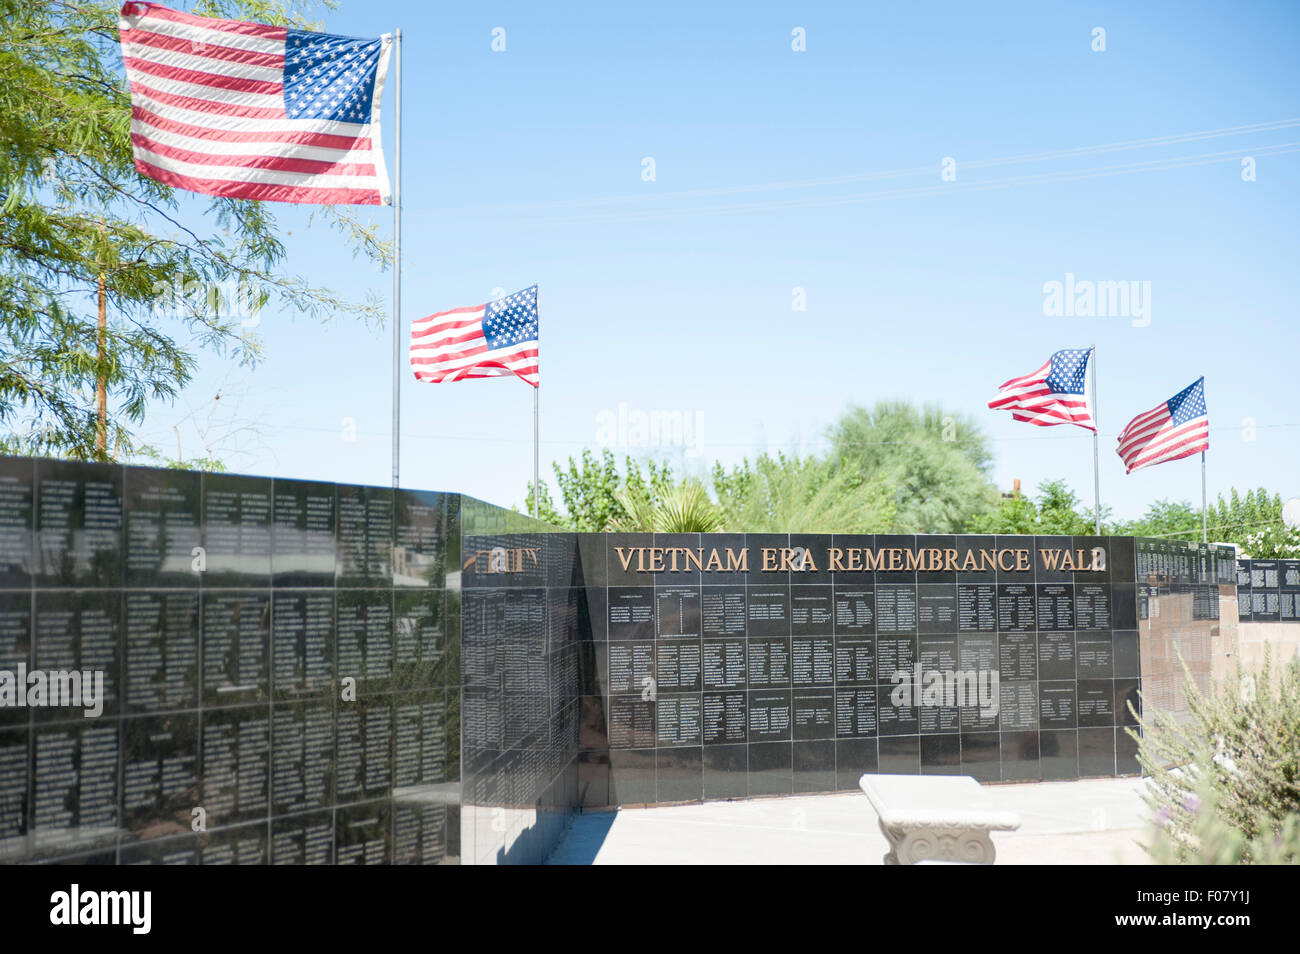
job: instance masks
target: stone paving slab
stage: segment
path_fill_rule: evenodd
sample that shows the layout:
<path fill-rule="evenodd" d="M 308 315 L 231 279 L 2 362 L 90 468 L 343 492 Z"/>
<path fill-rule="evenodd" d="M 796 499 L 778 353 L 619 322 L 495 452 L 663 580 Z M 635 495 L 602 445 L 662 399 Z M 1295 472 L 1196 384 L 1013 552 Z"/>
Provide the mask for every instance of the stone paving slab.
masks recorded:
<path fill-rule="evenodd" d="M 547 863 L 556 864 L 881 864 L 888 847 L 870 803 L 861 792 L 755 799 L 580 814 Z M 1149 864 L 1139 842 L 1145 835 L 1146 808 L 1139 795 L 1145 783 L 1135 778 L 983 786 L 983 791 L 998 807 L 1020 813 L 1023 825 L 1018 831 L 993 833 L 998 864 Z"/>

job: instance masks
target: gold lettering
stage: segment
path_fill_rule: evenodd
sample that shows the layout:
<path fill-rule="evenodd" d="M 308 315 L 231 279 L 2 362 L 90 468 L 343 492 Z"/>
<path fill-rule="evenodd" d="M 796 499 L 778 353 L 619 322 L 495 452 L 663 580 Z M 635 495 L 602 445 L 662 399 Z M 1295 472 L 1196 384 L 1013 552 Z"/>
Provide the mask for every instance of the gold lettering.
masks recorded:
<path fill-rule="evenodd" d="M 878 549 L 874 551 L 863 549 L 863 555 L 864 559 L 862 568 L 868 571 L 884 569 L 885 551 Z"/>
<path fill-rule="evenodd" d="M 775 564 L 776 554 L 776 548 L 762 548 L 762 572 L 775 572 L 777 568 Z"/>
<path fill-rule="evenodd" d="M 779 572 L 786 572 L 793 569 L 792 559 L 794 551 L 789 548 L 780 548 L 779 553 L 780 561 Z"/>
<path fill-rule="evenodd" d="M 623 571 L 626 572 L 628 569 L 633 556 L 637 552 L 637 548 L 630 548 L 616 547 L 616 553 L 622 564 Z M 624 553 L 624 549 L 628 549 L 625 557 Z"/>
<path fill-rule="evenodd" d="M 991 570 L 996 569 L 996 564 L 995 559 L 996 555 L 996 551 L 992 550 L 981 550 L 981 570 Z"/>
<path fill-rule="evenodd" d="M 968 570 L 973 571 L 978 571 L 979 567 L 975 558 L 974 551 L 968 549 L 963 560 L 961 568 L 964 571 Z"/>
<path fill-rule="evenodd" d="M 703 570 L 710 572 L 714 570 L 715 566 L 718 570 L 722 570 L 722 564 L 716 548 L 712 548 L 707 562 Z"/>
<path fill-rule="evenodd" d="M 1004 566 L 1002 560 L 1004 554 L 1009 555 L 1015 552 L 1008 548 L 996 552 L 998 568 L 1005 572 L 1011 572 L 1014 566 Z"/>
<path fill-rule="evenodd" d="M 906 561 L 905 570 L 912 571 L 918 569 L 924 569 L 924 551 L 916 551 L 908 550 L 906 553 Z"/>
<path fill-rule="evenodd" d="M 732 572 L 736 571 L 747 572 L 747 564 L 748 548 L 742 548 L 738 561 L 734 552 L 731 548 L 727 548 L 727 571 Z"/>
<path fill-rule="evenodd" d="M 648 548 L 650 555 L 650 572 L 664 572 L 663 552 L 665 548 L 659 547 Z"/>
<path fill-rule="evenodd" d="M 812 551 L 810 548 L 805 548 L 804 555 L 803 570 L 809 572 L 817 572 L 818 569 L 816 565 Z"/>
<path fill-rule="evenodd" d="M 1063 570 L 1069 570 L 1073 571 L 1077 568 L 1074 562 L 1072 552 L 1068 550 L 1065 550 L 1061 559 L 1060 568 Z"/>
<path fill-rule="evenodd" d="M 843 572 L 847 570 L 842 561 L 843 550 L 839 548 L 830 548 L 828 552 L 831 572 Z"/>
<path fill-rule="evenodd" d="M 673 547 L 671 548 L 666 548 L 666 552 L 670 554 L 671 558 L 670 565 L 670 572 L 677 572 L 677 555 L 680 548 Z"/>
<path fill-rule="evenodd" d="M 1057 568 L 1060 560 L 1060 550 L 1046 550 L 1040 549 L 1040 556 L 1046 570 L 1053 570 Z"/>
<path fill-rule="evenodd" d="M 694 562 L 696 570 L 702 570 L 702 548 L 698 548 L 694 550 L 687 548 L 683 548 L 683 554 L 685 562 L 684 570 L 690 570 L 692 561 Z"/>
<path fill-rule="evenodd" d="M 1016 567 L 1018 571 L 1028 571 L 1031 567 L 1031 563 L 1028 549 L 1020 549 L 1015 552 L 1017 552 Z"/>
<path fill-rule="evenodd" d="M 943 569 L 946 571 L 958 571 L 957 560 L 957 551 L 953 548 L 944 549 L 944 560 Z"/>

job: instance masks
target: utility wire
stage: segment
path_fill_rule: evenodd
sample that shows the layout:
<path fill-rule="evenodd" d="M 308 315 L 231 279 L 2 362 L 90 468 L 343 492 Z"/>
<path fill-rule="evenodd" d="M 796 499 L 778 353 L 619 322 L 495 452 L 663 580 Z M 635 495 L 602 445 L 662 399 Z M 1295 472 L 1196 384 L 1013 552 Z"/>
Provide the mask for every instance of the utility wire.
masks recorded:
<path fill-rule="evenodd" d="M 632 196 L 613 196 L 508 205 L 498 208 L 514 211 L 540 210 L 655 203 L 763 192 L 824 187 L 936 174 L 935 163 L 920 166 L 807 179 L 781 180 L 765 183 L 648 193 Z M 1300 126 L 1300 117 L 1265 122 L 1061 149 L 1057 150 L 988 159 L 958 160 L 960 170 L 983 169 L 1182 144 L 1226 137 L 1276 131 Z"/>

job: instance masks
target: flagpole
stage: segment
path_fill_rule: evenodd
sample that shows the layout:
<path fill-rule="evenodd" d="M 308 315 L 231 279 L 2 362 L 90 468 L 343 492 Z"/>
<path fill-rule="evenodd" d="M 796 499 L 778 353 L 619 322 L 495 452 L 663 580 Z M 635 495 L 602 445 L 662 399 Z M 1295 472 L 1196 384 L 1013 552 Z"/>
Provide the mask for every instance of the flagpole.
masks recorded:
<path fill-rule="evenodd" d="M 1201 453 L 1202 473 L 1202 542 L 1207 544 L 1207 501 L 1206 478 L 1206 454 L 1203 449 Z"/>
<path fill-rule="evenodd" d="M 1097 406 L 1097 375 L 1096 352 L 1095 343 L 1091 347 L 1091 392 L 1092 414 L 1094 426 L 1093 441 L 1094 458 L 1093 463 L 1094 474 L 1095 530 L 1097 535 L 1101 535 L 1100 502 L 1099 464 L 1099 418 Z"/>
<path fill-rule="evenodd" d="M 539 497 L 540 490 L 539 477 L 539 400 L 540 382 L 534 387 L 533 416 L 533 497 L 533 518 L 540 518 Z"/>
<path fill-rule="evenodd" d="M 395 145 L 394 186 L 392 195 L 394 230 L 394 270 L 393 293 L 393 383 L 392 406 L 392 486 L 396 490 L 399 486 L 400 466 L 400 392 L 401 370 L 401 323 L 400 312 L 401 290 L 401 170 L 402 142 L 401 131 L 402 117 L 401 28 L 394 30 L 395 80 Z"/>

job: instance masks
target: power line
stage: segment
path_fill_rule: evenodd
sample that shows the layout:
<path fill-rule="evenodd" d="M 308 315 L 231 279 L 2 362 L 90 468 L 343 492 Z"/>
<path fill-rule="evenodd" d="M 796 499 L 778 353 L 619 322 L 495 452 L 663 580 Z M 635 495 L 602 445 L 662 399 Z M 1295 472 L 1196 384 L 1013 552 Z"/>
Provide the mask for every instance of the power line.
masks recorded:
<path fill-rule="evenodd" d="M 404 430 L 403 439 L 487 443 L 532 443 L 532 437 L 519 438 L 456 434 L 414 434 Z M 1039 435 L 1012 437 L 967 438 L 941 442 L 949 444 L 965 445 L 989 442 L 1038 441 L 1078 441 L 1091 439 L 1091 433 L 1067 436 Z M 692 444 L 645 445 L 637 449 L 656 450 L 670 450 L 718 447 L 755 447 L 756 441 L 706 441 Z M 264 423 L 260 425 L 274 429 L 337 434 L 340 428 L 288 423 Z M 851 447 L 884 446 L 925 446 L 930 442 L 912 441 L 841 441 L 838 446 Z M 571 438 L 547 438 L 541 444 L 576 446 L 601 446 L 598 440 Z M 1300 422 L 1295 423 L 1257 424 L 1254 430 L 1300 427 Z M 376 432 L 356 430 L 354 435 L 368 437 L 390 437 L 389 431 Z M 807 439 L 806 443 L 821 445 L 836 443 L 833 438 L 819 436 Z M 1225 425 L 1210 428 L 1211 431 L 1241 431 L 1239 426 Z M 1101 437 L 1117 437 L 1119 432 L 1101 432 Z M 625 444 L 606 445 L 612 449 L 632 446 Z"/>
<path fill-rule="evenodd" d="M 1162 538 L 1171 537 L 1186 534 L 1191 534 L 1199 537 L 1200 533 L 1199 521 L 1195 527 L 1187 530 L 1171 531 L 1157 534 L 1153 533 L 1141 533 L 1141 537 Z M 1234 523 L 1230 525 L 1232 529 L 1246 529 L 1264 526 L 1274 526 L 1280 523 L 1280 518 L 1247 523 Z M 1123 523 L 1136 521 L 1119 521 Z M 1218 541 L 1222 543 L 1231 541 Z"/>
<path fill-rule="evenodd" d="M 517 211 L 654 203 L 762 192 L 823 187 L 935 174 L 935 165 L 931 163 L 921 166 L 807 179 L 781 180 L 765 183 L 649 193 L 632 196 L 613 196 L 508 205 L 499 208 Z M 1189 143 L 1211 139 L 1274 131 L 1300 126 L 1300 117 L 1265 122 L 1061 149 L 1050 151 L 995 158 L 958 161 L 961 169 L 982 169 Z"/>
<path fill-rule="evenodd" d="M 1246 150 L 1233 150 L 1101 167 L 1097 169 L 1079 169 L 1015 176 L 984 182 L 955 181 L 932 185 L 835 196 L 638 211 L 623 213 L 592 213 L 581 215 L 542 217 L 522 220 L 548 225 L 611 222 L 640 222 L 668 220 L 683 215 L 728 215 L 758 212 L 843 206 L 896 198 L 913 198 L 952 194 L 970 194 L 1011 188 L 1018 185 L 1075 181 L 1169 169 L 1186 168 L 1238 160 L 1247 152 L 1254 157 L 1268 157 L 1300 152 L 1300 141 L 1257 146 Z"/>

